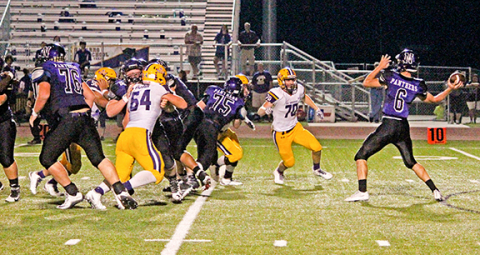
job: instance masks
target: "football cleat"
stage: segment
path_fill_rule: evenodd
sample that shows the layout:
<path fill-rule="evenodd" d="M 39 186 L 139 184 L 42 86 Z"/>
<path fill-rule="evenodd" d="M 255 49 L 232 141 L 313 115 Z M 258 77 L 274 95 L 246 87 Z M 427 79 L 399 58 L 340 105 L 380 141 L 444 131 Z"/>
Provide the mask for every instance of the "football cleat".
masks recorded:
<path fill-rule="evenodd" d="M 314 175 L 322 177 L 327 180 L 331 179 L 333 176 L 332 174 L 325 171 L 319 168 L 320 169 L 314 170 L 313 171 Z"/>
<path fill-rule="evenodd" d="M 119 195 L 115 194 L 115 198 L 117 203 L 118 208 L 122 210 L 127 209 L 136 209 L 138 205 L 138 204 L 126 191 L 122 191 Z"/>
<path fill-rule="evenodd" d="M 77 193 L 75 196 L 70 195 L 67 193 L 65 194 L 66 196 L 65 202 L 61 205 L 57 206 L 58 209 L 62 209 L 63 210 L 72 208 L 77 204 L 83 201 L 83 197 L 82 193 L 78 192 Z"/>
<path fill-rule="evenodd" d="M 235 180 L 231 179 L 222 178 L 222 180 L 220 182 L 221 185 L 228 186 L 236 186 L 243 185 L 243 183 Z"/>
<path fill-rule="evenodd" d="M 445 200 L 445 199 L 442 195 L 440 191 L 437 189 L 436 188 L 433 192 L 433 193 L 435 200 L 439 201 L 440 202 Z"/>
<path fill-rule="evenodd" d="M 186 183 L 191 186 L 193 190 L 195 190 L 200 187 L 200 185 L 197 178 L 193 175 L 187 175 L 187 181 Z"/>
<path fill-rule="evenodd" d="M 284 183 L 284 174 L 280 172 L 276 169 L 273 173 L 274 177 L 274 182 L 277 184 L 283 185 Z"/>
<path fill-rule="evenodd" d="M 179 187 L 179 185 L 178 181 L 174 178 L 175 179 L 169 180 L 170 182 L 171 191 L 172 199 L 173 202 L 180 202 L 182 199 L 183 198 L 181 190 Z"/>
<path fill-rule="evenodd" d="M 44 184 L 44 190 L 52 196 L 58 197 L 63 196 L 64 196 L 64 193 L 60 192 L 59 191 L 57 185 L 58 184 L 52 184 L 48 182 Z"/>
<path fill-rule="evenodd" d="M 367 201 L 369 199 L 369 195 L 368 192 L 364 192 L 358 191 L 351 196 L 345 199 L 344 201 L 350 202 L 363 201 Z"/>
<path fill-rule="evenodd" d="M 40 183 L 41 183 L 42 179 L 37 173 L 38 172 L 31 172 L 29 173 L 30 185 L 30 190 L 33 195 L 37 194 L 37 188 Z"/>
<path fill-rule="evenodd" d="M 94 190 L 91 190 L 86 194 L 85 199 L 91 206 L 92 209 L 102 210 L 106 210 L 107 208 L 102 204 L 101 199 L 102 195 Z"/>
<path fill-rule="evenodd" d="M 20 198 L 20 187 L 15 187 L 13 188 L 12 186 L 11 191 L 10 195 L 6 198 L 6 200 L 4 201 L 9 202 L 17 202 Z"/>
<path fill-rule="evenodd" d="M 184 198 L 191 193 L 194 189 L 187 181 L 185 181 L 182 180 L 178 183 L 182 198 L 182 199 Z M 198 186 L 198 181 L 197 184 Z"/>

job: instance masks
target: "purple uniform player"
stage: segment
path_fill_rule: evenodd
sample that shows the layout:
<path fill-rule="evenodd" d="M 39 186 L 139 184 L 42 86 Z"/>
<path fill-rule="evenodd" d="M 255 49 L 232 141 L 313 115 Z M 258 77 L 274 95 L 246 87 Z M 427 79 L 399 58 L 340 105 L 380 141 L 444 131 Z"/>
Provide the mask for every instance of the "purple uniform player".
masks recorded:
<path fill-rule="evenodd" d="M 365 201 L 369 199 L 369 195 L 367 191 L 367 175 L 368 171 L 367 160 L 373 155 L 389 144 L 393 144 L 400 152 L 405 166 L 413 170 L 418 177 L 430 188 L 436 200 L 441 201 L 445 199 L 430 178 L 424 167 L 416 161 L 413 155 L 412 142 L 410 135 L 409 123 L 407 119 L 409 112 L 408 105 L 417 97 L 427 103 L 437 103 L 443 100 L 453 90 L 464 85 L 461 81 L 454 84 L 449 81 L 447 89 L 435 96 L 429 93 L 423 79 L 415 78 L 413 76 L 416 72 L 419 64 L 418 57 L 413 51 L 406 49 L 396 56 L 397 62 L 396 70 L 387 70 L 390 64 L 390 56 L 386 55 L 382 56 L 380 63 L 364 80 L 364 86 L 373 88 L 377 87 L 386 86 L 387 99 L 386 97 L 383 111 L 384 115 L 381 125 L 372 133 L 365 140 L 355 156 L 359 188 L 357 192 L 344 200 L 349 202 L 360 201 Z"/>

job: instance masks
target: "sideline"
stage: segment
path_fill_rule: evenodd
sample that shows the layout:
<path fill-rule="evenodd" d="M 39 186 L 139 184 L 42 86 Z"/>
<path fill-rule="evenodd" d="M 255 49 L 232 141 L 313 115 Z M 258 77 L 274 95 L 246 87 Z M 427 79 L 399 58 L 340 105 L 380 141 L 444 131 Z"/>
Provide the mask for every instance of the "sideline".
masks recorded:
<path fill-rule="evenodd" d="M 189 210 L 187 212 L 184 216 L 181 222 L 177 226 L 173 235 L 170 240 L 160 254 L 165 255 L 175 255 L 178 251 L 184 240 L 190 228 L 195 220 L 203 205 L 211 194 L 214 189 L 217 183 L 213 181 L 211 187 L 207 190 L 203 191 L 199 197 L 196 200 L 194 204 L 190 206 Z"/>

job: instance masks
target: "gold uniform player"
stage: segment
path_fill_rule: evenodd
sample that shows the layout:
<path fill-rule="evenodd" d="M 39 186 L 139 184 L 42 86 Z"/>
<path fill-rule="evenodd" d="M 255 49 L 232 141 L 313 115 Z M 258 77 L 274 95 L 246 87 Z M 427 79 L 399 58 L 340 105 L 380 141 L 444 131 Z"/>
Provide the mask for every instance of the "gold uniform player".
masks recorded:
<path fill-rule="evenodd" d="M 273 113 L 273 121 L 272 126 L 273 130 L 272 134 L 274 142 L 278 150 L 282 160 L 274 172 L 274 180 L 276 184 L 284 184 L 284 171 L 295 164 L 295 160 L 292 148 L 293 142 L 303 146 L 312 151 L 313 167 L 313 173 L 326 179 L 331 179 L 332 175 L 320 168 L 320 163 L 322 146 L 316 138 L 297 121 L 297 112 L 300 102 L 303 101 L 316 111 L 317 116 L 323 119 L 323 112 L 318 108 L 310 97 L 306 95 L 304 86 L 296 83 L 296 72 L 292 69 L 287 67 L 280 70 L 277 77 L 279 87 L 273 88 L 268 92 L 265 103 L 259 109 L 257 113 L 261 117 L 267 114 Z"/>
<path fill-rule="evenodd" d="M 157 70 L 148 66 L 146 66 L 144 75 L 143 82 L 137 83 L 129 88 L 127 95 L 128 100 L 126 113 L 123 121 L 125 129 L 119 136 L 116 146 L 116 169 L 121 182 L 126 186 L 128 190 L 148 184 L 153 183 L 159 184 L 163 179 L 165 172 L 163 159 L 161 154 L 154 145 L 151 138 L 152 131 L 156 121 L 162 112 L 162 107 L 166 100 L 180 109 L 184 109 L 188 106 L 184 99 L 169 92 L 164 88 L 165 79 L 160 72 L 156 72 L 150 73 L 150 70 Z M 93 209 L 105 209 L 100 200 L 101 195 L 93 190 L 87 194 L 86 200 L 91 204 Z M 130 179 L 133 167 L 136 160 L 145 170 L 138 173 Z M 174 199 L 181 200 L 181 194 L 171 194 Z M 140 72 L 143 70 L 135 69 L 126 73 L 129 77 L 131 72 Z M 163 84 L 156 83 L 163 80 Z"/>

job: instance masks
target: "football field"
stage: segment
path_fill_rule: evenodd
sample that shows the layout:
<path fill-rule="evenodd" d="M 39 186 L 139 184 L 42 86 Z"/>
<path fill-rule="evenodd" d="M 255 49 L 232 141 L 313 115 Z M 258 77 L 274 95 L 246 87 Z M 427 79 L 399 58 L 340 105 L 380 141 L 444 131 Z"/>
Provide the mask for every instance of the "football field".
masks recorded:
<path fill-rule="evenodd" d="M 311 154 L 304 147 L 294 146 L 296 165 L 286 171 L 284 186 L 274 184 L 272 173 L 280 159 L 271 139 L 240 139 L 245 154 L 235 171 L 234 179 L 244 182 L 242 186 L 217 186 L 207 192 L 190 195 L 180 204 L 173 204 L 162 190 L 167 184 L 165 180 L 159 185 L 148 185 L 135 190 L 134 198 L 140 203 L 138 209 L 123 211 L 116 209 L 113 195 L 109 193 L 102 198 L 107 211 L 92 210 L 87 202 L 82 202 L 72 209 L 64 211 L 54 208 L 64 200 L 50 196 L 42 189 L 45 181 L 40 184 L 37 195 L 32 195 L 29 189 L 28 172 L 41 170 L 38 158 L 41 145 L 27 146 L 27 138 L 18 138 L 15 153 L 20 172 L 21 200 L 13 204 L 3 202 L 10 192 L 8 187 L 0 193 L 0 254 L 160 254 L 275 254 L 480 254 L 480 141 L 450 141 L 444 145 L 430 145 L 423 141 L 414 141 L 414 153 L 418 161 L 425 166 L 432 179 L 448 200 L 441 203 L 435 201 L 428 187 L 410 170 L 405 167 L 396 148 L 390 145 L 369 159 L 368 189 L 371 199 L 367 202 L 350 203 L 342 201 L 358 189 L 354 156 L 361 144 L 362 140 L 323 140 L 322 168 L 334 175 L 330 181 L 313 176 Z M 84 195 L 104 179 L 84 155 L 82 171 L 70 177 Z M 115 162 L 114 143 L 109 139 L 103 142 L 106 156 Z M 8 186 L 8 179 L 1 173 L 0 181 Z M 188 147 L 194 156 L 196 147 L 192 145 Z M 137 164 L 134 173 L 141 169 Z"/>

